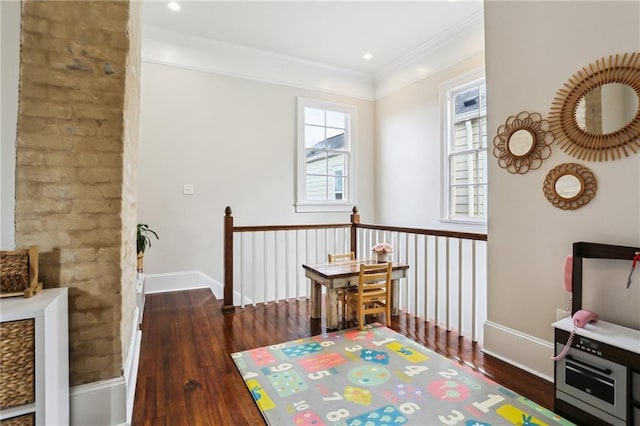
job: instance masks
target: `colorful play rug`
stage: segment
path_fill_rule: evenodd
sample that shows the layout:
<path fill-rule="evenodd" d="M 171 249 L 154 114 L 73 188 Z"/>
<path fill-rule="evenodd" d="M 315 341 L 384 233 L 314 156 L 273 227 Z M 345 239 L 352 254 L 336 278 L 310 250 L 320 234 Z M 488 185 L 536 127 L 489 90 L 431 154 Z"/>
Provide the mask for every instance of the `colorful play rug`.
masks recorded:
<path fill-rule="evenodd" d="M 456 425 L 473 426 L 496 425 L 571 425 L 572 423 L 539 406 L 531 401 L 444 357 L 379 324 L 373 324 L 364 332 L 356 328 L 297 340 L 237 353 L 231 355 L 247 386 L 268 424 L 275 426 L 300 425 L 353 425 L 364 426 L 387 425 Z"/>

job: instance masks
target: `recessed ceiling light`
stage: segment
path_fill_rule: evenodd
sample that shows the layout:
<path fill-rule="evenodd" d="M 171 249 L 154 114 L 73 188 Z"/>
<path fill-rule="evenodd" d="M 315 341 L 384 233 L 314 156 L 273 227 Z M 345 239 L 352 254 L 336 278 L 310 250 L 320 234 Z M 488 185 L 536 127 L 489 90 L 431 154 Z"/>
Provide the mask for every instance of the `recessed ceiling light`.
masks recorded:
<path fill-rule="evenodd" d="M 170 9 L 173 11 L 178 11 L 182 8 L 181 7 L 177 2 L 169 2 L 168 5 L 169 9 Z"/>
<path fill-rule="evenodd" d="M 364 59 L 367 60 L 371 60 L 373 57 L 374 56 L 370 53 L 365 53 L 363 56 Z"/>

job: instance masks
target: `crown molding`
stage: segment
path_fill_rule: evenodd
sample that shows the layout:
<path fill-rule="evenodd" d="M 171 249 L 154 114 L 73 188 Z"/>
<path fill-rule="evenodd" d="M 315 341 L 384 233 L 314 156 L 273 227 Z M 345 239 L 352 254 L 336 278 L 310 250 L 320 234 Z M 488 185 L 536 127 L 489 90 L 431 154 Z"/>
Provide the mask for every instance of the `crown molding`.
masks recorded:
<path fill-rule="evenodd" d="M 316 91 L 371 101 L 376 100 L 484 51 L 483 12 L 478 12 L 435 36 L 420 46 L 374 74 L 355 71 L 239 45 L 186 34 L 147 25 L 143 26 L 142 61 L 211 73 Z"/>
<path fill-rule="evenodd" d="M 238 45 L 186 34 L 151 26 L 143 26 L 142 61 L 156 63 L 223 75 L 323 92 L 373 101 L 374 88 L 372 75 L 354 71 Z"/>
<path fill-rule="evenodd" d="M 414 50 L 404 55 L 394 62 L 383 68 L 374 74 L 375 99 L 379 99 L 401 88 L 428 77 L 475 55 L 484 52 L 484 20 L 482 12 L 478 12 L 435 36 Z"/>

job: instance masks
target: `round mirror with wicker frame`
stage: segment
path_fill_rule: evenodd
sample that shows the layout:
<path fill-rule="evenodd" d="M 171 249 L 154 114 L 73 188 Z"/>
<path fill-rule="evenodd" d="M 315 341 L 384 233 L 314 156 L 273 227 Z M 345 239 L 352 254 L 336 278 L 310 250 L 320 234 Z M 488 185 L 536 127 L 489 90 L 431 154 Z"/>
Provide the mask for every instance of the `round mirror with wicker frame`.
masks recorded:
<path fill-rule="evenodd" d="M 581 165 L 574 163 L 565 163 L 557 166 L 548 173 L 543 184 L 543 191 L 546 197 L 554 206 L 564 210 L 574 210 L 581 207 L 590 202 L 596 193 L 597 187 L 597 182 L 595 177 L 589 169 Z"/>
<path fill-rule="evenodd" d="M 514 116 L 510 116 L 503 125 L 499 126 L 493 141 L 493 154 L 498 160 L 498 165 L 513 174 L 523 174 L 540 167 L 543 161 L 551 155 L 551 145 L 553 141 L 553 135 L 549 130 L 549 123 L 538 113 L 531 113 L 524 111 Z"/>
<path fill-rule="evenodd" d="M 598 60 L 574 74 L 557 93 L 552 104 L 548 119 L 557 143 L 568 155 L 588 161 L 603 161 L 619 159 L 632 153 L 636 153 L 640 148 L 640 52 L 617 54 Z M 576 116 L 578 110 L 584 108 L 585 100 L 595 95 L 600 96 L 598 92 L 604 85 L 625 85 L 632 98 L 629 102 L 622 100 L 618 103 L 626 103 L 630 119 L 622 119 L 622 123 L 611 130 L 593 130 L 579 122 Z M 602 106 L 599 102 L 590 109 L 597 117 L 604 111 L 612 110 L 607 106 Z M 594 125 L 594 129 L 603 129 Z"/>

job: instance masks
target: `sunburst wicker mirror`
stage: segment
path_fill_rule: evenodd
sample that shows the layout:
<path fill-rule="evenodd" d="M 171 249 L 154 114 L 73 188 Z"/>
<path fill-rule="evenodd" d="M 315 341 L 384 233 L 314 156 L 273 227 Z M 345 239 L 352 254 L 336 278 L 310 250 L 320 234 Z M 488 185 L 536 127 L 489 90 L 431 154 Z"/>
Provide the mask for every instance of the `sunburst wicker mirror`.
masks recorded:
<path fill-rule="evenodd" d="M 636 153 L 640 148 L 640 52 L 613 55 L 598 60 L 574 74 L 557 93 L 552 104 L 548 119 L 557 143 L 568 154 L 577 158 L 589 161 L 603 161 L 619 159 L 632 153 Z"/>
<path fill-rule="evenodd" d="M 549 123 L 538 113 L 531 113 L 524 111 L 514 116 L 510 116 L 504 125 L 500 125 L 493 141 L 494 148 L 493 153 L 498 160 L 499 166 L 514 174 L 523 174 L 529 171 L 541 167 L 542 161 L 550 156 L 551 152 L 550 146 L 553 141 L 553 135 L 549 130 Z"/>

